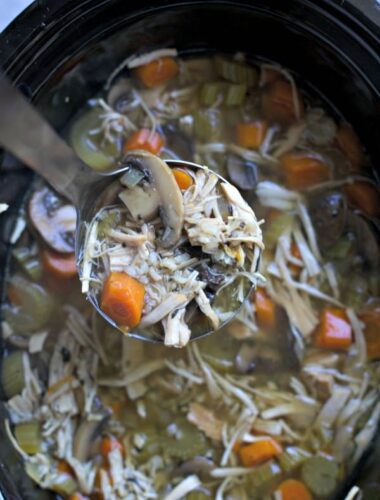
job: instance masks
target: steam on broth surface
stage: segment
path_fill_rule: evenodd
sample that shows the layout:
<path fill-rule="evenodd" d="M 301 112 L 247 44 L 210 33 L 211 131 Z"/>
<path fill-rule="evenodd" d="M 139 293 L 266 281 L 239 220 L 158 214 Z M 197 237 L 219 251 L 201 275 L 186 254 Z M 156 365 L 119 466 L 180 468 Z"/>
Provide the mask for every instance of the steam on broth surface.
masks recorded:
<path fill-rule="evenodd" d="M 43 488 L 71 500 L 86 498 L 244 499 L 295 498 L 300 500 L 332 498 L 362 455 L 374 435 L 379 417 L 380 301 L 378 227 L 379 193 L 370 176 L 367 159 L 352 128 L 330 116 L 327 110 L 296 86 L 293 76 L 280 66 L 246 62 L 242 54 L 182 59 L 172 48 L 128 60 L 123 69 L 109 77 L 102 94 L 90 101 L 71 126 L 70 141 L 79 156 L 94 169 L 109 169 L 133 150 L 146 150 L 165 159 L 178 158 L 207 165 L 235 185 L 261 221 L 265 246 L 259 269 L 266 279 L 243 305 L 238 317 L 224 329 L 179 351 L 135 341 L 112 330 L 87 304 L 80 293 L 72 247 L 72 209 L 47 187 L 37 183 L 28 205 L 28 225 L 13 251 L 13 271 L 8 284 L 8 302 L 3 307 L 3 333 L 7 350 L 1 366 L 1 387 L 9 414 L 5 424 L 10 439 L 24 461 L 26 473 Z M 191 270 L 211 284 L 219 278 L 207 265 Z M 219 296 L 220 306 L 228 307 L 242 297 L 226 293 Z"/>

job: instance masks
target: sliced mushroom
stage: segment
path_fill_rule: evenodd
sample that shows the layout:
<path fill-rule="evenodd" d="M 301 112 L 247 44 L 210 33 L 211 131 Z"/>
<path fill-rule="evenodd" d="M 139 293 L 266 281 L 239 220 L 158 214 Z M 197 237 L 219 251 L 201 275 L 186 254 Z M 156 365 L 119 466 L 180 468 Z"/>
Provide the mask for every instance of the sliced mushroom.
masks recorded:
<path fill-rule="evenodd" d="M 75 246 L 76 212 L 74 205 L 66 204 L 51 190 L 47 187 L 43 187 L 33 193 L 29 203 L 29 213 L 32 223 L 45 241 L 49 245 L 56 251 L 66 253 L 73 253 Z"/>
<path fill-rule="evenodd" d="M 107 101 L 109 105 L 119 113 L 123 113 L 129 110 L 134 107 L 138 104 L 138 100 L 133 93 L 132 85 L 130 80 L 126 78 L 119 78 L 112 86 L 107 96 Z"/>
<path fill-rule="evenodd" d="M 254 162 L 245 160 L 236 155 L 230 154 L 227 158 L 227 170 L 230 180 L 234 184 L 239 188 L 245 190 L 255 189 L 257 185 L 258 179 L 258 173 L 257 166 Z"/>
<path fill-rule="evenodd" d="M 217 291 L 224 282 L 226 278 L 224 273 L 216 268 L 216 266 L 212 267 L 207 264 L 206 262 L 202 262 L 198 268 L 199 272 L 200 279 L 206 283 L 211 290 Z"/>
<path fill-rule="evenodd" d="M 157 192 L 159 199 L 159 209 L 161 218 L 165 227 L 164 232 L 160 240 L 161 245 L 165 248 L 173 247 L 180 238 L 183 226 L 184 214 L 183 198 L 174 176 L 168 165 L 160 158 L 148 152 L 140 151 L 127 155 L 124 159 L 123 163 L 142 170 L 148 179 L 146 189 L 150 189 Z"/>
<path fill-rule="evenodd" d="M 347 204 L 345 196 L 341 193 L 332 191 L 315 194 L 309 201 L 309 205 L 311 217 L 318 236 L 318 242 L 322 249 L 330 247 L 341 237 L 345 228 L 347 216 Z"/>

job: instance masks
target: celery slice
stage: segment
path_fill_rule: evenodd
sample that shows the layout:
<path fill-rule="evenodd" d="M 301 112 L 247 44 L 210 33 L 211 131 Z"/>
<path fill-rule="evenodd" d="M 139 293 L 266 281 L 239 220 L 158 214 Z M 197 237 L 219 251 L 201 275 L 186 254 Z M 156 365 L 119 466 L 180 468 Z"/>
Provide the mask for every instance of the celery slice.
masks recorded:
<path fill-rule="evenodd" d="M 247 91 L 247 85 L 244 83 L 240 83 L 236 84 L 230 84 L 227 86 L 225 98 L 224 103 L 229 107 L 237 106 L 241 106 L 244 102 Z"/>
<path fill-rule="evenodd" d="M 6 304 L 1 307 L 6 321 L 8 322 L 15 333 L 26 334 L 43 328 L 48 322 L 54 311 L 55 302 L 53 298 L 43 287 L 36 283 L 34 283 L 19 275 L 14 275 L 11 279 L 9 284 L 17 295 L 19 300 L 17 305 L 12 305 Z"/>
<path fill-rule="evenodd" d="M 21 393 L 22 390 L 25 386 L 25 379 L 23 359 L 23 351 L 14 351 L 7 357 L 2 359 L 1 372 L 1 383 L 4 394 L 7 398 L 10 398 L 17 394 Z"/>
<path fill-rule="evenodd" d="M 334 461 L 321 456 L 315 456 L 308 459 L 303 465 L 301 471 L 302 479 L 312 492 L 319 497 L 327 497 L 333 494 L 336 488 L 339 471 L 339 465 Z"/>
<path fill-rule="evenodd" d="M 294 217 L 292 214 L 286 213 L 282 213 L 274 218 L 272 222 L 266 227 L 264 235 L 265 242 L 266 248 L 271 249 L 275 247 L 277 243 L 279 238 L 286 229 L 292 224 Z"/>
<path fill-rule="evenodd" d="M 222 122 L 220 110 L 208 108 L 198 110 L 194 115 L 194 132 L 196 137 L 202 141 L 207 142 L 218 141 L 220 138 L 222 130 Z"/>
<path fill-rule="evenodd" d="M 278 458 L 280 465 L 283 471 L 287 472 L 291 472 L 298 467 L 307 459 L 311 457 L 311 454 L 305 450 L 301 448 L 295 447 L 287 447 L 286 449 Z"/>
<path fill-rule="evenodd" d="M 23 247 L 13 249 L 12 254 L 22 270 L 34 281 L 40 280 L 42 276 L 42 266 L 40 260 L 35 256 L 31 252 L 29 248 Z"/>
<path fill-rule="evenodd" d="M 193 491 L 186 495 L 185 499 L 188 500 L 208 500 L 212 497 L 201 491 Z"/>
<path fill-rule="evenodd" d="M 231 82 L 236 83 L 243 83 L 249 86 L 255 86 L 258 81 L 258 74 L 255 68 L 251 67 L 245 63 L 238 61 L 231 60 L 221 56 L 217 56 L 215 59 L 215 66 L 217 73 L 225 79 Z"/>
<path fill-rule="evenodd" d="M 200 92 L 200 103 L 205 106 L 210 106 L 215 104 L 220 96 L 223 96 L 224 89 L 223 88 L 223 83 L 219 82 L 207 82 L 202 85 Z"/>
<path fill-rule="evenodd" d="M 99 129 L 101 125 L 102 119 L 100 115 L 104 115 L 104 110 L 99 107 L 94 107 L 81 116 L 73 125 L 70 132 L 70 142 L 77 155 L 86 163 L 95 170 L 105 170 L 110 168 L 114 164 L 120 153 L 120 146 L 117 140 L 113 142 L 105 140 L 102 133 L 95 133 L 94 131 Z"/>
<path fill-rule="evenodd" d="M 41 449 L 41 437 L 40 426 L 39 422 L 35 421 L 30 422 L 17 424 L 14 430 L 14 434 L 19 445 L 27 454 L 34 454 L 38 453 Z"/>
<path fill-rule="evenodd" d="M 252 470 L 252 474 L 249 475 L 247 479 L 251 490 L 255 492 L 264 488 L 268 488 L 274 486 L 281 475 L 281 468 L 275 461 L 270 461 L 260 466 L 254 467 Z"/>

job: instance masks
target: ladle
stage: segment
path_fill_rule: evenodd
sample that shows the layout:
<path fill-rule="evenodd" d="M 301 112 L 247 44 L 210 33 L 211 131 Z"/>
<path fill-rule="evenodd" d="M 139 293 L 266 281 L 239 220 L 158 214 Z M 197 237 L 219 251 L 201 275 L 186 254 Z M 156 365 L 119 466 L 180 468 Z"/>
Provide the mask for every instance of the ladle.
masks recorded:
<path fill-rule="evenodd" d="M 95 215 L 99 210 L 101 201 L 106 191 L 130 166 L 127 161 L 111 172 L 95 172 L 79 159 L 74 152 L 30 102 L 13 86 L 4 75 L 0 74 L 0 145 L 40 175 L 59 193 L 65 197 L 76 207 L 77 213 L 75 253 L 79 275 L 81 275 L 81 251 L 83 247 L 87 225 L 92 221 Z M 127 335 L 138 339 L 160 343 L 164 340 L 153 326 L 145 330 L 135 330 Z M 192 340 L 197 339 L 213 332 L 208 322 L 202 324 L 198 322 L 192 330 Z M 120 330 L 117 324 L 100 309 L 97 299 L 93 294 L 87 294 L 88 299 L 97 310 L 111 325 Z M 193 163 L 177 160 L 168 160 L 167 163 L 171 166 L 198 168 L 206 168 Z M 236 300 L 236 307 L 231 312 L 237 313 L 240 303 Z M 247 281 L 246 291 L 248 295 L 251 288 Z"/>

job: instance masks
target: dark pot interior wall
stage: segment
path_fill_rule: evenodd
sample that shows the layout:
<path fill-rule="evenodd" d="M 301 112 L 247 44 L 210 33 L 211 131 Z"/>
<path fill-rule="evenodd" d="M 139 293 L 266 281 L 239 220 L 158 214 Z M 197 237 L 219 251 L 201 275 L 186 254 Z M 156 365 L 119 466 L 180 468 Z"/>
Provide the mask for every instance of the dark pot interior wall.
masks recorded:
<path fill-rule="evenodd" d="M 0 62 L 29 95 L 39 94 L 49 82 L 55 81 L 88 51 L 94 51 L 97 42 L 126 27 L 126 34 L 120 35 L 112 46 L 103 43 L 92 66 L 93 72 L 98 71 L 100 76 L 107 74 L 126 54 L 142 48 L 172 45 L 183 49 L 218 48 L 229 51 L 242 50 L 279 62 L 292 69 L 322 93 L 357 129 L 372 158 L 379 158 L 380 146 L 376 138 L 380 126 L 379 107 L 380 71 L 375 70 L 378 66 L 378 39 L 375 26 L 367 27 L 357 12 L 337 7 L 336 2 L 324 0 L 282 0 L 234 2 L 145 1 L 87 0 L 80 2 L 68 0 L 57 0 L 46 2 L 38 2 L 29 8 L 26 14 L 0 37 Z"/>

